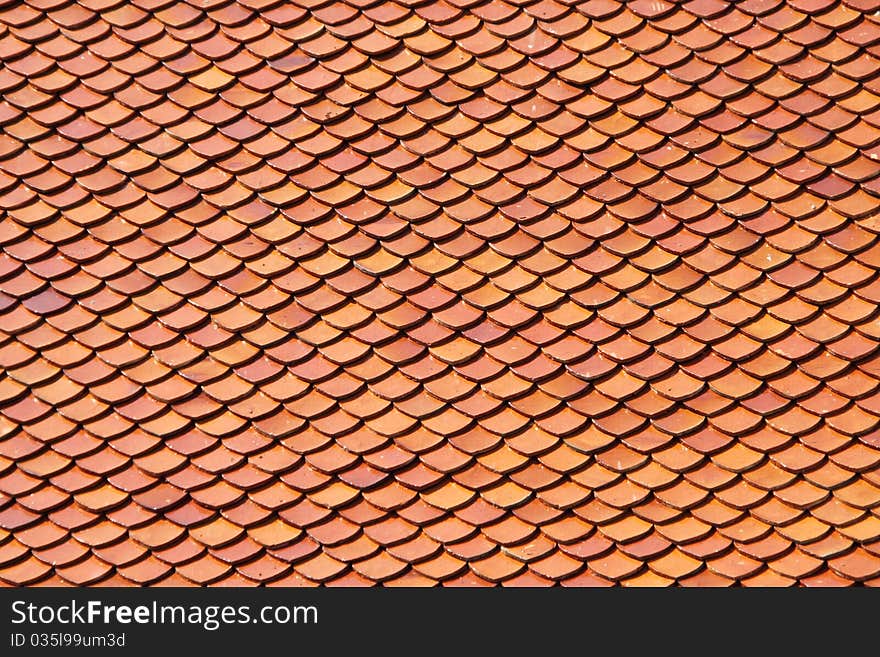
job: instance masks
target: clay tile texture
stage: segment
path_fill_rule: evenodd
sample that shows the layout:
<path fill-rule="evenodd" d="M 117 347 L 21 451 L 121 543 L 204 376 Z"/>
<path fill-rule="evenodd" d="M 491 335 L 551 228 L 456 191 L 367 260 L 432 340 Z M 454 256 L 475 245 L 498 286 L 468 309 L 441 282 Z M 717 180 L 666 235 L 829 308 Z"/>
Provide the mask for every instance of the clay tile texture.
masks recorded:
<path fill-rule="evenodd" d="M 0 1 L 0 581 L 3 585 L 798 586 L 880 584 L 880 7 L 875 0 L 757 2 L 633 0 L 191 0 Z"/>

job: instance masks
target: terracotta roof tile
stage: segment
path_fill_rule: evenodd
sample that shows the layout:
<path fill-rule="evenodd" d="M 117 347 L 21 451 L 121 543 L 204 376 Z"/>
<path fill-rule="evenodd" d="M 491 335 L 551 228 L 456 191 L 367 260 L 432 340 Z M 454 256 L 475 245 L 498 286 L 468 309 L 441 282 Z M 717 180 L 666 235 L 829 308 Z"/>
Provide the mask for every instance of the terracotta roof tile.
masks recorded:
<path fill-rule="evenodd" d="M 101 8 L 63 1 L 48 15 L 22 6 L 3 13 L 0 84 L 0 208 L 8 218 L 0 232 L 0 312 L 7 334 L 0 346 L 1 527 L 0 580 L 10 585 L 363 585 L 770 586 L 867 584 L 879 574 L 877 415 L 875 228 L 879 182 L 875 46 L 868 10 L 840 2 L 716 3 L 475 4 L 274 6 L 269 9 L 223 0 L 204 13 L 189 6 Z"/>

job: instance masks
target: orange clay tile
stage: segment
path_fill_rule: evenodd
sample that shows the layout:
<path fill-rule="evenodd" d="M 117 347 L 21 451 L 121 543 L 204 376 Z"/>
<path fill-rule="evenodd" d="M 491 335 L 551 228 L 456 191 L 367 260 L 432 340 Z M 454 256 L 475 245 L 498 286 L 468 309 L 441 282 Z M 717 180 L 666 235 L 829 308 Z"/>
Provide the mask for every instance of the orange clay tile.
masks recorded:
<path fill-rule="evenodd" d="M 880 573 L 880 388 L 878 304 L 880 300 L 880 135 L 876 7 L 866 2 L 516 3 L 267 3 L 255 28 L 254 2 L 219 0 L 206 12 L 154 2 L 97 12 L 95 3 L 61 0 L 47 10 L 14 3 L 0 15 L 0 388 L 0 582 L 5 585 L 542 586 L 841 586 L 876 582 Z M 58 33 L 84 35 L 75 48 Z"/>

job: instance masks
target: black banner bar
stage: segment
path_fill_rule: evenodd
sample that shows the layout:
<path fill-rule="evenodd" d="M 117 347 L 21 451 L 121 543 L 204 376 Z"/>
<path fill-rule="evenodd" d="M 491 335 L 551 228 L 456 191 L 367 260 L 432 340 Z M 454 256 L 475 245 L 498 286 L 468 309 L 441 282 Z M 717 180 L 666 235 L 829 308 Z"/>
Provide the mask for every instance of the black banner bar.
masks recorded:
<path fill-rule="evenodd" d="M 471 656 L 477 648 L 520 655 L 526 646 L 545 649 L 539 654 L 550 654 L 567 646 L 578 646 L 578 654 L 591 654 L 612 649 L 626 656 L 636 649 L 659 655 L 677 655 L 702 645 L 702 652 L 733 648 L 765 655 L 774 642 L 788 655 L 798 645 L 814 648 L 828 638 L 846 645 L 873 644 L 877 607 L 870 591 L 738 590 L 571 590 L 261 589 L 57 589 L 0 589 L 0 655 L 65 653 L 97 650 L 113 654 L 152 654 L 165 649 L 176 655 L 188 647 L 263 655 L 290 655 L 309 647 L 323 647 L 321 654 L 336 655 L 340 649 L 358 650 L 357 655 L 411 654 L 421 650 L 463 652 Z"/>

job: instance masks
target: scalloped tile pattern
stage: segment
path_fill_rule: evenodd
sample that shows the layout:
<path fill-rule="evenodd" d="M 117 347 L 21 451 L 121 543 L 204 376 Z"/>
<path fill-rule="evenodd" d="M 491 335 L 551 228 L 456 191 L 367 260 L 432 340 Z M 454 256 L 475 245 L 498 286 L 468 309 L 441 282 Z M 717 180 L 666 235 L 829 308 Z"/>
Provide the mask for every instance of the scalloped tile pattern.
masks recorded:
<path fill-rule="evenodd" d="M 880 582 L 880 8 L 876 1 L 566 0 L 133 0 L 30 0 L 0 2 L 0 579 L 6 585 L 840 586 Z"/>

